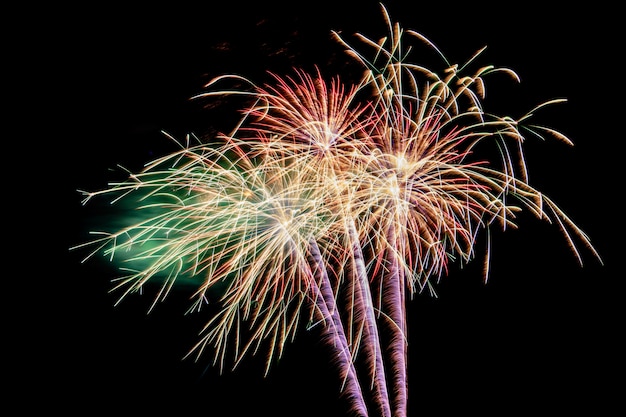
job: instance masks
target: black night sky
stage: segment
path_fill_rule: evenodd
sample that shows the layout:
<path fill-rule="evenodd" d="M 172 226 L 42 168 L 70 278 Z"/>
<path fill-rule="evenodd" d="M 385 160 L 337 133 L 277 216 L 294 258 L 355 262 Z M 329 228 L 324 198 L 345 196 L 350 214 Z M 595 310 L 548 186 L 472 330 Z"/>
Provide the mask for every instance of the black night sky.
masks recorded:
<path fill-rule="evenodd" d="M 573 411 L 595 415 L 615 399 L 621 364 L 622 303 L 617 294 L 617 248 L 623 248 L 616 163 L 623 136 L 615 97 L 619 99 L 618 30 L 609 23 L 617 12 L 604 7 L 555 9 L 527 3 L 468 4 L 463 8 L 446 4 L 388 1 L 387 6 L 392 19 L 429 37 L 450 60 L 462 63 L 486 45 L 481 62 L 514 69 L 521 78 L 521 85 L 507 79 L 487 81 L 487 105 L 497 113 L 520 114 L 542 101 L 565 97 L 568 101 L 545 112 L 547 124 L 568 135 L 574 147 L 555 141 L 528 143 L 527 152 L 531 184 L 552 198 L 589 236 L 606 263 L 602 266 L 582 247 L 584 265 L 581 269 L 557 227 L 522 214 L 519 229 L 495 234 L 490 281 L 482 283 L 480 258 L 461 269 L 454 266 L 437 287 L 439 298 L 419 294 L 408 306 L 409 340 L 409 415 L 447 415 L 457 411 L 503 415 L 549 413 L 563 415 Z M 239 2 L 210 7 L 154 6 L 144 9 L 107 7 L 82 12 L 58 30 L 65 66 L 58 80 L 70 106 L 62 119 L 68 184 L 63 188 L 67 231 L 60 242 L 68 248 L 87 239 L 93 208 L 81 205 L 78 190 L 104 188 L 117 164 L 137 170 L 142 164 L 172 149 L 161 129 L 179 137 L 188 133 L 209 134 L 229 116 L 204 106 L 207 102 L 190 100 L 213 76 L 233 72 L 261 82 L 267 80 L 267 70 L 283 74 L 298 66 L 311 71 L 315 63 L 329 77 L 342 70 L 342 48 L 329 37 L 332 29 L 346 34 L 361 32 L 376 39 L 386 33 L 378 2 L 336 1 L 243 5 Z M 119 413 L 125 410 L 142 415 L 167 410 L 174 416 L 345 416 L 347 407 L 338 394 L 339 383 L 325 351 L 313 332 L 302 331 L 264 378 L 264 353 L 249 357 L 237 370 L 220 374 L 206 359 L 183 359 L 206 319 L 200 314 L 185 315 L 188 306 L 187 293 L 176 293 L 147 314 L 152 295 L 130 297 L 116 307 L 109 291 L 115 270 L 101 262 L 80 263 L 81 254 L 65 250 L 66 267 L 54 279 L 54 330 L 49 332 L 46 367 L 31 376 L 29 388 L 49 394 L 48 407 L 66 413 Z"/>

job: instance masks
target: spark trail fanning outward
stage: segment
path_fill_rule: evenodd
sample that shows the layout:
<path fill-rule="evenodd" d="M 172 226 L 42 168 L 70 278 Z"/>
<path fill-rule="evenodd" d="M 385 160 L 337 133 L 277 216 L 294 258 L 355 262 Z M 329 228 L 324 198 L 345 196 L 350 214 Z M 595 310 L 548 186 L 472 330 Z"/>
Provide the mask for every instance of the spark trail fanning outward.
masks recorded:
<path fill-rule="evenodd" d="M 516 227 L 516 212 L 528 210 L 540 219 L 557 223 L 581 265 L 578 241 L 600 259 L 585 233 L 550 199 L 528 183 L 523 145 L 527 138 L 552 136 L 570 145 L 570 140 L 553 129 L 527 123 L 536 111 L 562 100 L 545 101 L 522 117 L 499 116 L 482 109 L 487 76 L 501 73 L 519 79 L 513 70 L 486 66 L 465 75 L 482 50 L 461 67 L 452 64 L 422 35 L 393 23 L 382 5 L 388 36 L 376 42 L 359 33 L 355 36 L 369 55 L 334 32 L 334 38 L 363 70 L 363 77 L 350 85 L 337 76 L 328 83 L 317 67 L 314 76 L 296 68 L 294 76 L 271 75 L 272 82 L 259 86 L 235 74 L 216 77 L 196 99 L 238 94 L 247 99 L 239 120 L 232 132 L 193 143 L 175 141 L 181 149 L 148 163 L 143 170 L 101 191 L 83 191 L 84 201 L 109 194 L 115 201 L 136 196 L 147 217 L 143 220 L 71 248 L 92 248 L 88 258 L 97 253 L 124 260 L 124 275 L 114 281 L 121 300 L 155 280 L 162 282 L 153 303 L 163 300 L 183 275 L 196 286 L 190 311 L 201 311 L 207 303 L 219 306 L 217 314 L 210 316 L 197 344 L 188 352 L 198 357 L 211 349 L 215 363 L 222 370 L 231 359 L 233 368 L 249 353 L 268 348 L 266 370 L 280 357 L 305 316 L 333 352 L 346 400 L 356 416 L 406 417 L 408 402 L 406 302 L 415 294 L 430 290 L 447 272 L 450 261 L 466 263 L 474 259 L 477 236 L 493 227 Z M 411 40 L 437 52 L 446 67 L 440 74 L 409 61 Z M 483 143 L 493 146 L 501 155 L 497 162 L 479 158 L 475 148 Z M 248 88 L 217 87 L 231 80 L 247 82 Z M 489 264 L 489 244 L 485 258 L 485 281 Z"/>

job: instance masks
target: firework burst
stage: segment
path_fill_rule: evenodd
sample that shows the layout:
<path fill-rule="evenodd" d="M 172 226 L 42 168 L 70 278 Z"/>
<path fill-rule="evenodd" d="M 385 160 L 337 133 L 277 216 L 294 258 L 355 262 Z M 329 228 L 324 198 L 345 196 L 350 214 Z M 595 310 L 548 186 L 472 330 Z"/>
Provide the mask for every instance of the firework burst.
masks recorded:
<path fill-rule="evenodd" d="M 406 416 L 408 399 L 406 301 L 424 289 L 434 294 L 434 284 L 447 273 L 449 262 L 467 263 L 475 257 L 477 236 L 493 227 L 514 228 L 518 211 L 528 210 L 540 219 L 557 224 L 581 265 L 579 242 L 599 258 L 588 237 L 554 202 L 528 183 L 523 145 L 528 137 L 545 139 L 549 135 L 571 146 L 568 137 L 553 129 L 528 123 L 539 109 L 563 100 L 553 100 L 540 104 L 522 117 L 498 116 L 482 109 L 487 76 L 500 73 L 519 80 L 513 70 L 487 66 L 465 76 L 471 63 L 479 57 L 482 49 L 462 66 L 451 64 L 433 43 L 420 34 L 394 24 L 382 6 L 388 37 L 375 41 L 359 33 L 355 36 L 369 55 L 334 32 L 335 39 L 362 68 L 364 77 L 349 85 L 336 76 L 328 82 L 317 68 L 313 76 L 297 68 L 292 76 L 271 75 L 271 82 L 260 87 L 240 76 L 223 75 L 213 80 L 196 99 L 239 94 L 248 100 L 234 129 L 230 133 L 192 144 L 175 140 L 181 150 L 149 163 L 143 171 L 102 191 L 84 192 L 84 203 L 99 195 L 113 195 L 116 200 L 138 194 L 147 219 L 112 233 L 106 233 L 74 248 L 94 247 L 90 255 L 123 256 L 129 266 L 114 286 L 121 293 L 120 300 L 158 278 L 162 283 L 154 302 L 164 299 L 181 275 L 190 276 L 196 286 L 190 310 L 199 312 L 207 302 L 219 305 L 218 313 L 210 317 L 190 355 L 201 356 L 210 346 L 221 369 L 232 355 L 235 367 L 248 352 L 256 352 L 268 341 L 267 369 L 294 336 L 304 315 L 333 349 L 347 399 L 356 415 Z M 446 66 L 440 74 L 409 61 L 411 40 L 435 50 Z M 482 158 L 476 148 L 484 142 L 496 148 L 499 158 L 495 161 Z M 244 81 L 248 88 L 217 88 L 227 80 Z M 489 240 L 485 257 L 485 281 L 489 275 Z"/>
<path fill-rule="evenodd" d="M 468 262 L 475 256 L 475 243 L 479 232 L 495 223 L 503 228 L 515 227 L 515 213 L 525 208 L 541 219 L 558 223 L 581 265 L 582 260 L 574 242 L 574 236 L 599 258 L 586 235 L 548 198 L 528 184 L 523 148 L 527 135 L 544 139 L 546 134 L 571 145 L 567 137 L 554 129 L 528 124 L 528 120 L 539 108 L 561 102 L 557 99 L 543 103 L 519 119 L 487 113 L 483 109 L 486 76 L 501 72 L 519 81 L 517 74 L 510 69 L 485 66 L 468 76 L 463 71 L 481 54 L 481 49 L 464 66 L 452 65 L 433 43 L 417 32 L 404 30 L 398 23 L 393 23 L 383 6 L 389 36 L 376 42 L 358 33 L 356 38 L 373 51 L 370 58 L 335 33 L 335 37 L 365 70 L 360 89 L 371 94 L 372 110 L 376 119 L 367 135 L 372 145 L 364 155 L 364 167 L 352 183 L 358 191 L 352 204 L 367 235 L 374 263 L 370 275 L 379 279 L 373 286 L 378 289 L 377 299 L 388 330 L 387 342 L 393 415 L 405 417 L 407 400 L 406 362 L 407 346 L 405 307 L 405 287 L 412 293 L 432 288 L 431 279 L 439 280 L 446 273 L 449 260 Z M 410 40 L 425 44 L 436 51 L 446 65 L 442 75 L 408 61 Z M 501 157 L 499 161 L 476 159 L 475 147 L 484 141 L 496 146 Z M 486 249 L 484 276 L 488 277 L 489 253 Z"/>

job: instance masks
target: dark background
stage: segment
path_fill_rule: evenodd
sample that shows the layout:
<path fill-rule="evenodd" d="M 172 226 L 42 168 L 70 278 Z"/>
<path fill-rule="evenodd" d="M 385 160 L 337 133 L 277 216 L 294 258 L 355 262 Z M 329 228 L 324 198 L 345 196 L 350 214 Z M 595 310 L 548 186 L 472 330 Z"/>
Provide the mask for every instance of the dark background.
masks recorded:
<path fill-rule="evenodd" d="M 617 155 L 623 139 L 619 110 L 620 84 L 617 13 L 605 7 L 556 9 L 529 3 L 468 4 L 462 8 L 445 4 L 391 1 L 386 4 L 393 19 L 429 37 L 452 62 L 463 63 L 484 45 L 489 46 L 479 62 L 514 69 L 522 79 L 521 85 L 505 79 L 487 81 L 487 106 L 496 113 L 519 115 L 546 99 L 566 97 L 569 101 L 547 111 L 547 124 L 568 135 L 575 147 L 552 141 L 529 141 L 527 149 L 531 184 L 552 198 L 590 237 L 606 263 L 602 266 L 583 248 L 584 267 L 580 268 L 557 227 L 526 215 L 519 217 L 520 229 L 495 234 L 490 282 L 482 283 L 480 259 L 461 270 L 454 267 L 437 287 L 439 298 L 419 295 L 409 304 L 409 416 L 443 414 L 451 411 L 561 414 L 584 409 L 597 416 L 615 400 L 621 375 L 622 302 L 617 292 L 618 250 L 622 248 Z M 60 243 L 67 248 L 88 238 L 90 206 L 82 207 L 77 189 L 104 188 L 116 163 L 135 170 L 151 159 L 171 149 L 161 130 L 182 138 L 187 133 L 210 133 L 226 120 L 219 110 L 203 108 L 203 101 L 191 100 L 214 75 L 234 73 L 265 82 L 267 69 L 282 74 L 297 66 L 311 71 L 315 63 L 329 76 L 342 69 L 341 47 L 329 38 L 331 29 L 347 34 L 358 31 L 374 39 L 386 34 L 378 2 L 334 1 L 309 3 L 229 4 L 189 8 L 167 5 L 146 8 L 101 6 L 88 10 L 75 10 L 56 25 L 50 48 L 56 51 L 56 94 L 62 101 L 59 148 L 64 159 L 66 222 Z M 43 366 L 26 379 L 25 388 L 40 393 L 48 408 L 82 413 L 131 411 L 143 414 L 167 410 L 176 415 L 239 416 L 343 416 L 346 408 L 338 393 L 338 382 L 326 352 L 313 333 L 303 330 L 264 378 L 264 353 L 250 358 L 234 371 L 221 374 L 205 360 L 181 359 L 193 345 L 205 319 L 202 315 L 185 315 L 188 304 L 184 294 L 176 293 L 146 315 L 153 294 L 132 297 L 114 308 L 115 297 L 108 294 L 115 271 L 99 262 L 80 263 L 80 254 L 65 250 L 60 256 L 68 261 L 51 286 L 53 305 L 37 324 L 44 336 L 35 338 L 44 345 Z M 423 60 L 436 63 L 431 55 Z"/>

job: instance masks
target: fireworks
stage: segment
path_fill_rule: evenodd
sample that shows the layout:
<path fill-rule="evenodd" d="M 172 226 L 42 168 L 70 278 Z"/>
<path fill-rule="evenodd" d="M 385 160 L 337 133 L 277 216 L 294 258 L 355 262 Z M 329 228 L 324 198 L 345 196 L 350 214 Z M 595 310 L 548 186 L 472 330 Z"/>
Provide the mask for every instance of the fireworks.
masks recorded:
<path fill-rule="evenodd" d="M 233 131 L 214 138 L 179 141 L 180 150 L 146 164 L 145 169 L 102 191 L 84 192 L 84 203 L 102 195 L 114 195 L 114 201 L 138 195 L 139 208 L 148 214 L 141 221 L 72 248 L 93 248 L 88 257 L 98 253 L 114 258 L 122 256 L 128 266 L 114 284 L 122 299 L 154 280 L 162 282 L 153 302 L 161 301 L 183 275 L 196 286 L 190 310 L 199 311 L 208 303 L 217 304 L 220 311 L 209 318 L 198 343 L 189 352 L 197 357 L 211 350 L 216 364 L 223 368 L 232 357 L 234 367 L 250 352 L 257 352 L 268 341 L 267 369 L 305 321 L 321 327 L 322 338 L 336 351 L 335 361 L 344 383 L 344 392 L 357 415 L 406 416 L 408 389 L 406 380 L 407 330 L 405 303 L 414 294 L 430 290 L 446 273 L 450 262 L 466 263 L 474 259 L 477 236 L 493 227 L 516 227 L 516 213 L 527 209 L 542 220 L 557 223 L 580 263 L 579 242 L 600 259 L 585 233 L 549 198 L 528 184 L 523 145 L 527 138 L 550 136 L 571 145 L 566 136 L 553 129 L 527 123 L 536 111 L 561 100 L 546 101 L 518 119 L 485 112 L 482 105 L 487 77 L 500 72 L 518 80 L 514 71 L 487 65 L 466 76 L 466 70 L 482 51 L 461 67 L 449 64 L 443 54 L 422 35 L 392 22 L 383 6 L 389 36 L 377 42 L 357 34 L 369 56 L 334 32 L 335 39 L 363 69 L 363 78 L 349 84 L 337 76 L 327 81 L 319 69 L 314 75 L 298 69 L 291 77 L 272 74 L 272 82 L 259 86 L 239 76 L 220 76 L 207 85 L 207 91 L 195 98 L 207 99 L 228 94 L 242 95 L 247 101 Z M 440 75 L 408 60 L 411 40 L 436 50 L 447 67 Z M 475 148 L 484 143 L 493 146 L 501 157 L 496 161 L 481 158 Z M 217 87 L 228 80 L 245 81 L 248 88 L 229 89 Z M 485 280 L 488 276 L 489 248 L 485 257 Z M 365 358 L 357 367 L 357 354 Z"/>

